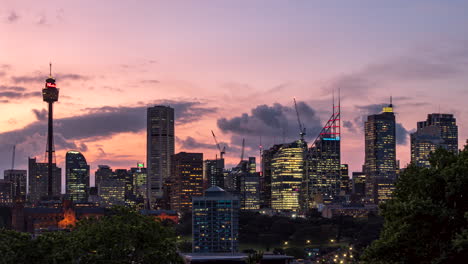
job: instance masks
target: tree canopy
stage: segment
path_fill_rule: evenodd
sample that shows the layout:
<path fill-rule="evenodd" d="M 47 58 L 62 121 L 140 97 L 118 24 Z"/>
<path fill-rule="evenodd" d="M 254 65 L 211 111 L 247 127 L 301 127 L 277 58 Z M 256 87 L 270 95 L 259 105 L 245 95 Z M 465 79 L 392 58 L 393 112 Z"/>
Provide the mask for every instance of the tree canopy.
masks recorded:
<path fill-rule="evenodd" d="M 176 240 L 172 229 L 164 226 L 152 218 L 124 208 L 115 208 L 113 214 L 97 219 L 87 219 L 80 221 L 74 229 L 69 232 L 59 231 L 46 233 L 34 239 L 28 234 L 3 229 L 0 233 L 0 252 L 2 256 L 0 263 L 159 263 L 163 264 L 170 263 L 184 263 L 177 252 Z"/>
<path fill-rule="evenodd" d="M 388 263 L 465 263 L 468 257 L 468 152 L 468 146 L 458 154 L 454 154 L 439 148 L 430 158 L 431 168 L 424 168 L 411 165 L 402 173 L 397 182 L 393 198 L 381 206 L 381 213 L 385 220 L 384 226 L 379 239 L 375 241 L 366 250 L 360 259 L 365 263 L 383 264 Z"/>

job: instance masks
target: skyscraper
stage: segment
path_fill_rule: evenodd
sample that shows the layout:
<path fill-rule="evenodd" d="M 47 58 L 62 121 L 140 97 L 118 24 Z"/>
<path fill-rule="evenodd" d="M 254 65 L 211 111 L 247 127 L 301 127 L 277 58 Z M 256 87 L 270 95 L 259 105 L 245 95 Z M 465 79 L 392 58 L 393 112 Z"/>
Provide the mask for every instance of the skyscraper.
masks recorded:
<path fill-rule="evenodd" d="M 171 168 L 170 160 L 175 151 L 174 134 L 174 109 L 168 106 L 155 106 L 147 109 L 147 162 L 149 195 L 148 195 L 151 200 L 151 205 L 155 207 L 156 199 L 163 198 L 163 191 L 164 181 L 169 177 Z"/>
<path fill-rule="evenodd" d="M 312 207 L 323 200 L 330 201 L 340 193 L 341 187 L 340 181 L 341 179 L 341 140 L 340 121 L 341 115 L 339 102 L 338 106 L 333 105 L 333 110 L 331 116 L 311 146 L 307 154 L 306 163 L 306 173 L 302 192 L 301 205 L 305 210 Z"/>
<path fill-rule="evenodd" d="M 125 205 L 126 183 L 126 175 L 122 172 L 127 170 L 121 170 L 118 174 L 112 170 L 109 166 L 105 165 L 99 165 L 97 170 L 95 174 L 96 176 L 96 184 L 98 188 L 98 193 L 100 200 L 101 206 L 109 208 L 116 205 Z"/>
<path fill-rule="evenodd" d="M 389 188 L 390 182 L 394 182 L 396 180 L 397 172 L 396 149 L 396 129 L 395 116 L 393 110 L 393 105 L 390 103 L 389 107 L 384 107 L 382 113 L 368 116 L 368 118 L 365 124 L 365 157 L 364 172 L 367 176 L 366 191 L 368 196 L 372 202 L 377 203 L 379 202 L 379 198 L 378 194 L 381 193 L 378 188 L 382 187 Z M 386 191 L 383 193 L 387 193 L 390 191 Z"/>
<path fill-rule="evenodd" d="M 186 212 L 191 210 L 192 202 L 192 198 L 203 195 L 203 153 L 191 153 L 181 152 L 172 156 L 171 165 L 171 178 L 172 182 L 170 200 L 171 209 L 180 212 Z"/>
<path fill-rule="evenodd" d="M 223 188 L 224 188 L 224 157 L 223 159 L 205 160 L 205 176 L 207 180 L 208 184 L 209 187 L 213 186 L 217 186 Z"/>
<path fill-rule="evenodd" d="M 194 253 L 199 252 L 207 253 L 238 252 L 239 213 L 239 199 L 231 194 L 216 186 L 208 188 L 204 193 L 204 197 L 193 197 L 192 236 L 193 241 L 192 250 Z"/>
<path fill-rule="evenodd" d="M 271 208 L 278 211 L 298 211 L 300 206 L 299 202 L 300 190 L 304 175 L 305 156 L 307 149 L 306 141 L 298 140 L 287 144 L 282 144 L 274 154 L 271 160 Z"/>
<path fill-rule="evenodd" d="M 456 120 L 452 114 L 445 114 L 435 113 L 429 114 L 426 121 L 417 122 L 417 131 L 411 134 L 411 162 L 418 166 L 428 167 L 430 166 L 429 159 L 429 154 L 439 148 L 443 148 L 456 153 L 458 152 L 458 128 L 456 124 Z"/>
<path fill-rule="evenodd" d="M 85 158 L 80 152 L 76 151 L 68 151 L 66 154 L 66 192 L 69 196 L 70 199 L 74 202 L 86 202 L 88 199 L 89 183 L 90 171 L 90 167 L 87 163 Z"/>
<path fill-rule="evenodd" d="M 35 158 L 29 158 L 28 172 L 29 186 L 28 199 L 33 203 L 37 203 L 42 200 L 52 197 L 53 198 L 59 198 L 61 194 L 61 168 L 57 167 L 55 163 L 52 164 L 52 168 L 53 174 L 52 180 L 49 184 L 49 179 L 48 175 L 49 169 L 48 170 L 49 164 L 47 163 L 37 163 Z M 48 193 L 49 186 L 52 186 L 52 196 Z"/>
<path fill-rule="evenodd" d="M 8 181 L 12 183 L 12 194 L 11 194 L 13 199 L 18 198 L 22 198 L 23 200 L 26 196 L 27 180 L 27 171 L 25 170 L 20 170 L 12 169 L 14 170 L 9 169 L 4 171 L 4 177 L 5 181 Z"/>

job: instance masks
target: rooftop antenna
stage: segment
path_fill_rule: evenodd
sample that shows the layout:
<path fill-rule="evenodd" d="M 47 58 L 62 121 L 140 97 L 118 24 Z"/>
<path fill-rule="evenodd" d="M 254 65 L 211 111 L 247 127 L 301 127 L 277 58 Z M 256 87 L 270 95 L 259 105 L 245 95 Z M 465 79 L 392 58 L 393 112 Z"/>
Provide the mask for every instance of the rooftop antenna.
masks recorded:
<path fill-rule="evenodd" d="M 16 144 L 13 145 L 12 158 L 12 163 L 11 170 L 14 170 L 15 160 Z"/>
<path fill-rule="evenodd" d="M 52 72 L 52 64 L 50 61 L 49 65 L 50 71 L 49 76 L 52 77 L 51 70 Z"/>

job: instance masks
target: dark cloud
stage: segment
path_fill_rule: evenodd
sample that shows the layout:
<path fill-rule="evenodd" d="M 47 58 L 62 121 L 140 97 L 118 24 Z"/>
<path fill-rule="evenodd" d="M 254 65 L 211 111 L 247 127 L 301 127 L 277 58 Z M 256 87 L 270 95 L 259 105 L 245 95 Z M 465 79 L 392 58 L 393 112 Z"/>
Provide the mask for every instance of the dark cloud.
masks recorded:
<path fill-rule="evenodd" d="M 189 136 L 185 139 L 181 139 L 177 137 L 176 140 L 181 146 L 181 149 L 185 150 L 200 149 L 217 149 L 217 145 L 216 147 L 215 143 L 209 144 L 197 141 L 197 140 L 192 137 Z"/>
<path fill-rule="evenodd" d="M 57 150 L 64 149 L 76 149 L 84 151 L 89 147 L 77 143 L 82 140 L 91 141 L 104 138 L 109 138 L 117 134 L 129 132 L 137 133 L 146 129 L 146 108 L 151 105 L 131 107 L 105 107 L 85 109 L 86 113 L 81 115 L 57 119 L 54 120 L 54 139 Z M 19 160 L 22 159 L 24 165 L 27 156 L 33 156 L 45 151 L 47 124 L 44 116 L 46 113 L 42 110 L 38 110 L 34 109 L 33 112 L 38 120 L 21 129 L 0 133 L 0 145 L 8 145 L 14 142 L 18 142 L 18 154 Z M 194 101 L 159 101 L 155 104 L 169 105 L 175 108 L 176 122 L 180 125 L 192 122 L 198 121 L 206 115 L 216 111 L 216 109 L 207 107 L 202 103 Z M 0 166 L 6 169 L 8 159 L 11 155 L 10 150 L 0 149 Z"/>
<path fill-rule="evenodd" d="M 46 109 L 38 110 L 39 109 L 34 109 L 32 110 L 35 115 L 37 119 L 37 120 L 42 121 L 46 120 L 47 118 L 48 113 Z"/>
<path fill-rule="evenodd" d="M 246 113 L 229 119 L 225 118 L 218 119 L 217 124 L 223 133 L 231 133 L 231 145 L 240 146 L 244 137 L 246 140 L 246 146 L 252 151 L 258 148 L 260 137 L 262 137 L 265 146 L 284 141 L 288 142 L 299 139 L 299 126 L 297 120 L 296 112 L 293 106 L 285 106 L 277 103 L 271 106 L 265 105 L 260 105 L 252 109 L 250 114 Z M 298 102 L 297 106 L 302 122 L 307 129 L 306 140 L 316 139 L 315 138 L 323 126 L 315 110 L 304 102 Z"/>
<path fill-rule="evenodd" d="M 408 139 L 409 131 L 405 129 L 403 125 L 400 123 L 396 123 L 396 128 L 395 126 L 396 132 L 396 143 L 399 145 L 406 145 L 408 141 Z"/>
<path fill-rule="evenodd" d="M 450 78 L 466 74 L 468 71 L 468 46 L 466 42 L 454 43 L 448 47 L 436 47 L 428 49 L 419 49 L 400 57 L 392 58 L 382 62 L 371 64 L 353 73 L 338 76 L 330 81 L 324 88 L 327 94 L 331 90 L 341 89 L 342 94 L 346 96 L 361 96 L 364 94 L 369 94 L 370 90 L 378 88 L 387 83 L 422 81 L 430 81 Z"/>
<path fill-rule="evenodd" d="M 12 23 L 14 23 L 18 21 L 20 17 L 15 11 L 11 11 L 7 17 L 7 22 Z"/>
<path fill-rule="evenodd" d="M 353 122 L 351 121 L 346 120 L 344 121 L 343 122 L 343 127 L 347 128 L 349 132 L 353 133 L 357 132 L 356 128 Z"/>
<path fill-rule="evenodd" d="M 37 73 L 32 75 L 15 76 L 11 77 L 12 81 L 16 83 L 29 83 L 40 82 L 44 82 L 47 76 L 45 76 L 42 74 Z M 78 74 L 54 74 L 54 78 L 58 81 L 57 82 L 70 80 L 75 81 L 83 80 L 87 80 L 90 78 L 89 77 Z"/>
<path fill-rule="evenodd" d="M 0 91 L 11 91 L 22 92 L 26 91 L 26 88 L 19 86 L 10 86 L 0 85 Z"/>
<path fill-rule="evenodd" d="M 30 92 L 24 93 L 12 91 L 3 91 L 5 92 L 0 92 L 0 98 L 6 98 L 2 100 L 6 100 L 10 99 L 9 101 L 12 99 L 16 100 L 19 99 L 25 99 L 34 97 L 38 97 L 42 96 L 42 93 L 40 92 Z"/>

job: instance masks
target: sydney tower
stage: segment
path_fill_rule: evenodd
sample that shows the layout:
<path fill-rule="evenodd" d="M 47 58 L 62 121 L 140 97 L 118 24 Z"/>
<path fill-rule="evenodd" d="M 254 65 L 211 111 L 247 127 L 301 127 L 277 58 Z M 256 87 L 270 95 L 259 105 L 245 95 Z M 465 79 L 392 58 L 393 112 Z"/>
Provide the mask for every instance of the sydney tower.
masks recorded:
<path fill-rule="evenodd" d="M 48 102 L 48 128 L 47 143 L 47 147 L 46 151 L 48 162 L 48 197 L 51 198 L 53 197 L 53 155 L 54 151 L 53 134 L 53 103 L 58 101 L 59 90 L 56 86 L 55 80 L 51 74 L 51 63 L 50 65 L 50 76 L 46 80 L 45 88 L 42 90 L 43 96 L 43 101 Z"/>

